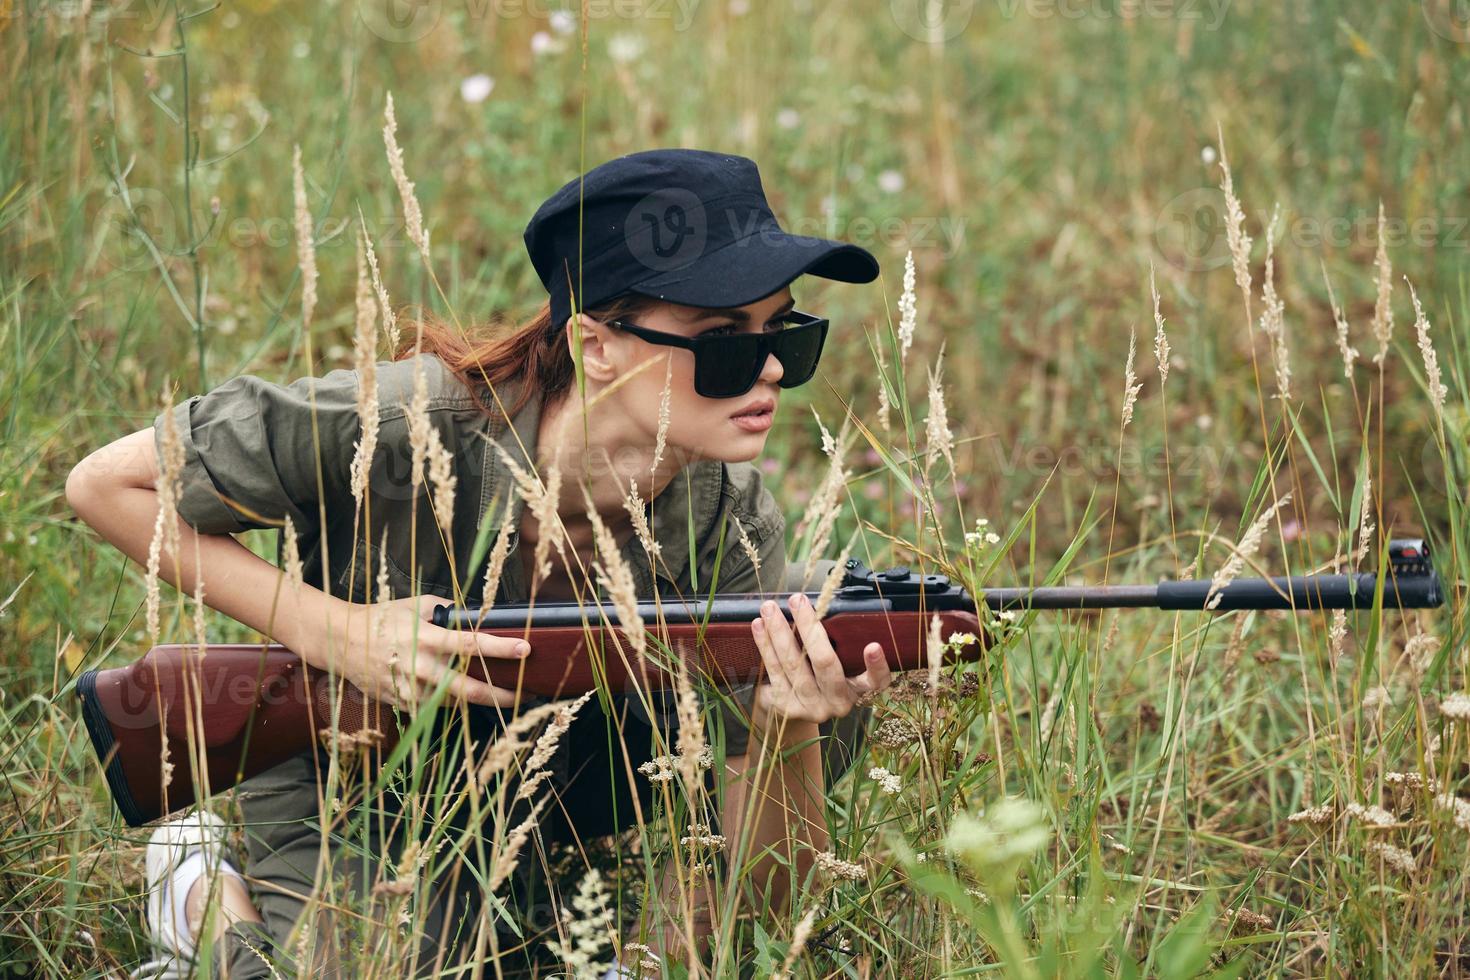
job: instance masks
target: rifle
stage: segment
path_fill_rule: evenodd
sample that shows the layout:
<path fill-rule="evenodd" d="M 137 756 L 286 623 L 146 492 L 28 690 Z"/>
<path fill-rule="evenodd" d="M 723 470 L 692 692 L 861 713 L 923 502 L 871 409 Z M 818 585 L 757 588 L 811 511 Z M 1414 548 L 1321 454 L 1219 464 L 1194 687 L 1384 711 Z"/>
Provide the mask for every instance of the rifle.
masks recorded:
<path fill-rule="evenodd" d="M 377 754 L 389 752 L 400 736 L 399 713 L 276 645 L 210 645 L 202 657 L 193 644 L 158 645 L 130 666 L 84 672 L 76 681 L 84 719 L 116 804 L 127 823 L 138 826 L 195 803 L 197 788 L 217 793 L 304 751 L 335 733 Z M 533 654 L 521 661 L 469 657 L 465 672 L 495 685 L 555 700 L 595 690 L 600 676 L 609 689 L 663 691 L 675 686 L 676 656 L 698 677 L 723 688 L 759 680 L 763 664 L 749 632 L 761 603 L 776 593 L 720 594 L 698 601 L 639 602 L 638 611 L 657 639 L 639 657 L 620 636 L 616 612 L 598 602 L 513 604 L 487 609 L 440 606 L 432 616 L 437 626 L 526 636 Z M 902 566 L 875 573 L 852 558 L 822 623 L 848 675 L 864 671 L 862 648 L 875 639 L 882 643 L 891 669 L 900 671 L 927 667 L 926 636 L 930 616 L 939 616 L 941 635 L 972 632 L 981 641 L 960 647 L 959 660 L 979 660 L 989 642 L 973 597 L 941 574 L 918 575 Z M 1163 581 L 1155 585 L 984 589 L 981 601 L 993 611 L 1126 608 L 1222 611 L 1252 609 L 1309 610 L 1373 608 L 1380 582 L 1374 572 L 1235 580 L 1217 591 L 1208 580 Z M 1400 538 L 1390 543 L 1382 600 L 1384 608 L 1434 608 L 1444 601 L 1425 541 Z M 190 735 L 206 770 L 196 780 Z M 166 784 L 161 763 L 165 745 L 172 768 Z"/>

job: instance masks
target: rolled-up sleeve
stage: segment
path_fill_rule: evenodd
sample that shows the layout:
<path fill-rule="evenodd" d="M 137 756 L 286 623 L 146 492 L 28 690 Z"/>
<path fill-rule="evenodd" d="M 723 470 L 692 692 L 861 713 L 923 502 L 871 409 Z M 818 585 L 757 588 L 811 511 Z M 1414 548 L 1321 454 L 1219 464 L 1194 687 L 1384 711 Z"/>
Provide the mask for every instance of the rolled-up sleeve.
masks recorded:
<path fill-rule="evenodd" d="M 171 409 L 183 453 L 179 515 L 199 532 L 221 534 L 279 525 L 288 515 L 299 528 L 319 524 L 319 501 L 339 500 L 350 494 L 350 466 L 358 431 L 356 372 L 337 369 L 320 378 L 304 378 L 283 386 L 249 375 L 237 377 L 202 395 L 194 396 Z M 155 419 L 155 442 L 163 459 L 164 414 Z"/>

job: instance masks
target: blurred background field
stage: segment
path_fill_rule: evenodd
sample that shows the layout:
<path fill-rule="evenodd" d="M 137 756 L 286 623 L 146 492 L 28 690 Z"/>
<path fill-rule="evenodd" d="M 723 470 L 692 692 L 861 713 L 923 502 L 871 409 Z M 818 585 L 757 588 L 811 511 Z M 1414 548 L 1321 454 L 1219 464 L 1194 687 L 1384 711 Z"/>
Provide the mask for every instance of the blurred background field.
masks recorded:
<path fill-rule="evenodd" d="M 0 727 L 0 957 L 20 974 L 113 975 L 142 959 L 141 840 L 112 813 L 68 687 L 78 669 L 127 661 L 144 651 L 141 573 L 72 517 L 62 491 L 68 469 L 95 447 L 150 423 L 169 380 L 186 396 L 247 372 L 280 381 L 351 364 L 355 224 L 360 210 L 396 303 L 445 308 L 404 230 L 380 135 L 387 92 L 431 233 L 435 275 L 462 318 L 529 317 L 544 298 L 519 237 L 533 209 L 567 179 L 615 155 L 670 144 L 750 155 L 785 228 L 865 244 L 884 267 L 871 287 L 798 281 L 797 307 L 831 317 L 834 334 L 816 382 L 785 395 L 764 465 L 794 527 L 825 464 L 809 403 L 834 431 L 847 406 L 899 454 L 924 453 L 925 371 L 942 349 L 956 467 L 934 470 L 937 514 L 912 500 L 861 439 L 837 542 L 866 527 L 858 552 L 875 565 L 955 553 L 978 516 L 1017 544 L 984 562 L 993 580 L 1127 581 L 1213 572 L 1247 526 L 1289 490 L 1255 561 L 1273 573 L 1311 571 L 1353 551 L 1366 481 L 1376 537 L 1422 531 L 1435 545 L 1452 600 L 1436 613 L 1352 615 L 1346 641 L 1333 642 L 1328 616 L 1053 615 L 1029 624 L 978 668 L 983 683 L 930 716 L 923 700 L 895 698 L 878 715 L 933 726 L 921 744 L 872 748 L 832 797 L 836 853 L 869 862 L 868 879 L 823 892 L 820 938 L 797 963 L 809 976 L 932 976 L 981 971 L 1177 975 L 1220 965 L 1254 975 L 1463 975 L 1470 971 L 1470 819 L 1444 796 L 1469 796 L 1470 736 L 1438 707 L 1466 685 L 1465 602 L 1470 371 L 1470 19 L 1449 0 L 1383 3 L 1212 0 L 1026 0 L 807 2 L 628 0 L 564 7 L 535 0 L 199 4 L 8 1 L 0 14 Z M 1023 863 L 1015 897 L 961 862 L 953 873 L 991 903 L 924 881 L 952 815 L 1010 794 L 1036 800 L 1052 833 Z M 1253 239 L 1253 314 L 1261 315 L 1266 229 L 1279 204 L 1274 265 L 1292 374 L 1290 398 L 1278 398 L 1269 340 L 1247 316 L 1226 244 L 1222 148 Z M 907 362 L 911 434 L 877 427 L 878 378 L 868 342 L 895 326 L 906 253 L 916 262 L 917 328 Z M 300 144 L 323 279 L 308 366 L 300 329 L 290 155 Z M 802 909 L 741 932 L 725 965 L 759 971 L 783 954 Z M 1373 329 L 1379 204 L 1391 273 L 1393 336 L 1380 372 Z M 1418 290 L 1448 395 L 1436 408 L 1403 276 Z M 1155 369 L 1152 267 L 1172 352 L 1166 384 Z M 1324 271 L 1361 356 L 1345 379 Z M 1142 389 L 1131 424 L 1119 434 L 1130 330 Z M 903 793 L 875 793 L 871 764 L 901 775 Z M 1353 816 L 1350 804 L 1384 807 L 1390 826 Z M 1314 805 L 1333 808 L 1325 825 L 1287 819 Z M 217 618 L 211 635 L 239 638 L 241 628 Z"/>

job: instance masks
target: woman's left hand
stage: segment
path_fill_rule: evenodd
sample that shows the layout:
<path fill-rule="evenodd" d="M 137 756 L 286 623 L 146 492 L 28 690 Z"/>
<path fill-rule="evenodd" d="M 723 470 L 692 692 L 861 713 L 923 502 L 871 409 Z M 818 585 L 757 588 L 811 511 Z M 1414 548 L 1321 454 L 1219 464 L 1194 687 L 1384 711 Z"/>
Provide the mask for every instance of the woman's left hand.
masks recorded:
<path fill-rule="evenodd" d="M 796 632 L 773 600 L 762 603 L 760 618 L 752 621 L 752 634 L 764 662 L 766 678 L 756 686 L 752 706 L 752 733 L 759 738 L 779 729 L 787 722 L 819 723 L 846 716 L 860 699 L 888 688 L 893 678 L 881 645 L 873 641 L 864 648 L 865 672 L 848 678 L 808 597 L 803 593 L 793 593 L 788 600 L 795 622 Z"/>

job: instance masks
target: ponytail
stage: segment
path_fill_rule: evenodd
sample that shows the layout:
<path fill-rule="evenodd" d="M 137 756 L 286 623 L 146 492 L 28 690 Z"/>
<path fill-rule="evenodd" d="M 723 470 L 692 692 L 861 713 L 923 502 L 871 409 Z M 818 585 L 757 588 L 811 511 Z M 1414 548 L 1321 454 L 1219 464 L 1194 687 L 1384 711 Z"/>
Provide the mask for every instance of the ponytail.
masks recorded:
<path fill-rule="evenodd" d="M 470 389 L 480 409 L 493 418 L 500 417 L 508 423 L 538 389 L 545 403 L 553 402 L 569 391 L 575 379 L 575 364 L 563 329 L 553 329 L 549 303 L 544 303 L 532 319 L 504 335 L 505 319 L 498 317 L 483 325 L 463 330 L 428 312 L 401 330 L 399 347 L 393 354 L 394 361 L 413 357 L 420 324 L 422 328 L 422 352 L 437 355 L 455 376 Z M 636 315 L 658 304 L 656 300 L 635 294 L 625 294 L 584 313 L 594 319 L 603 320 Z M 503 415 L 490 386 L 527 380 Z"/>

